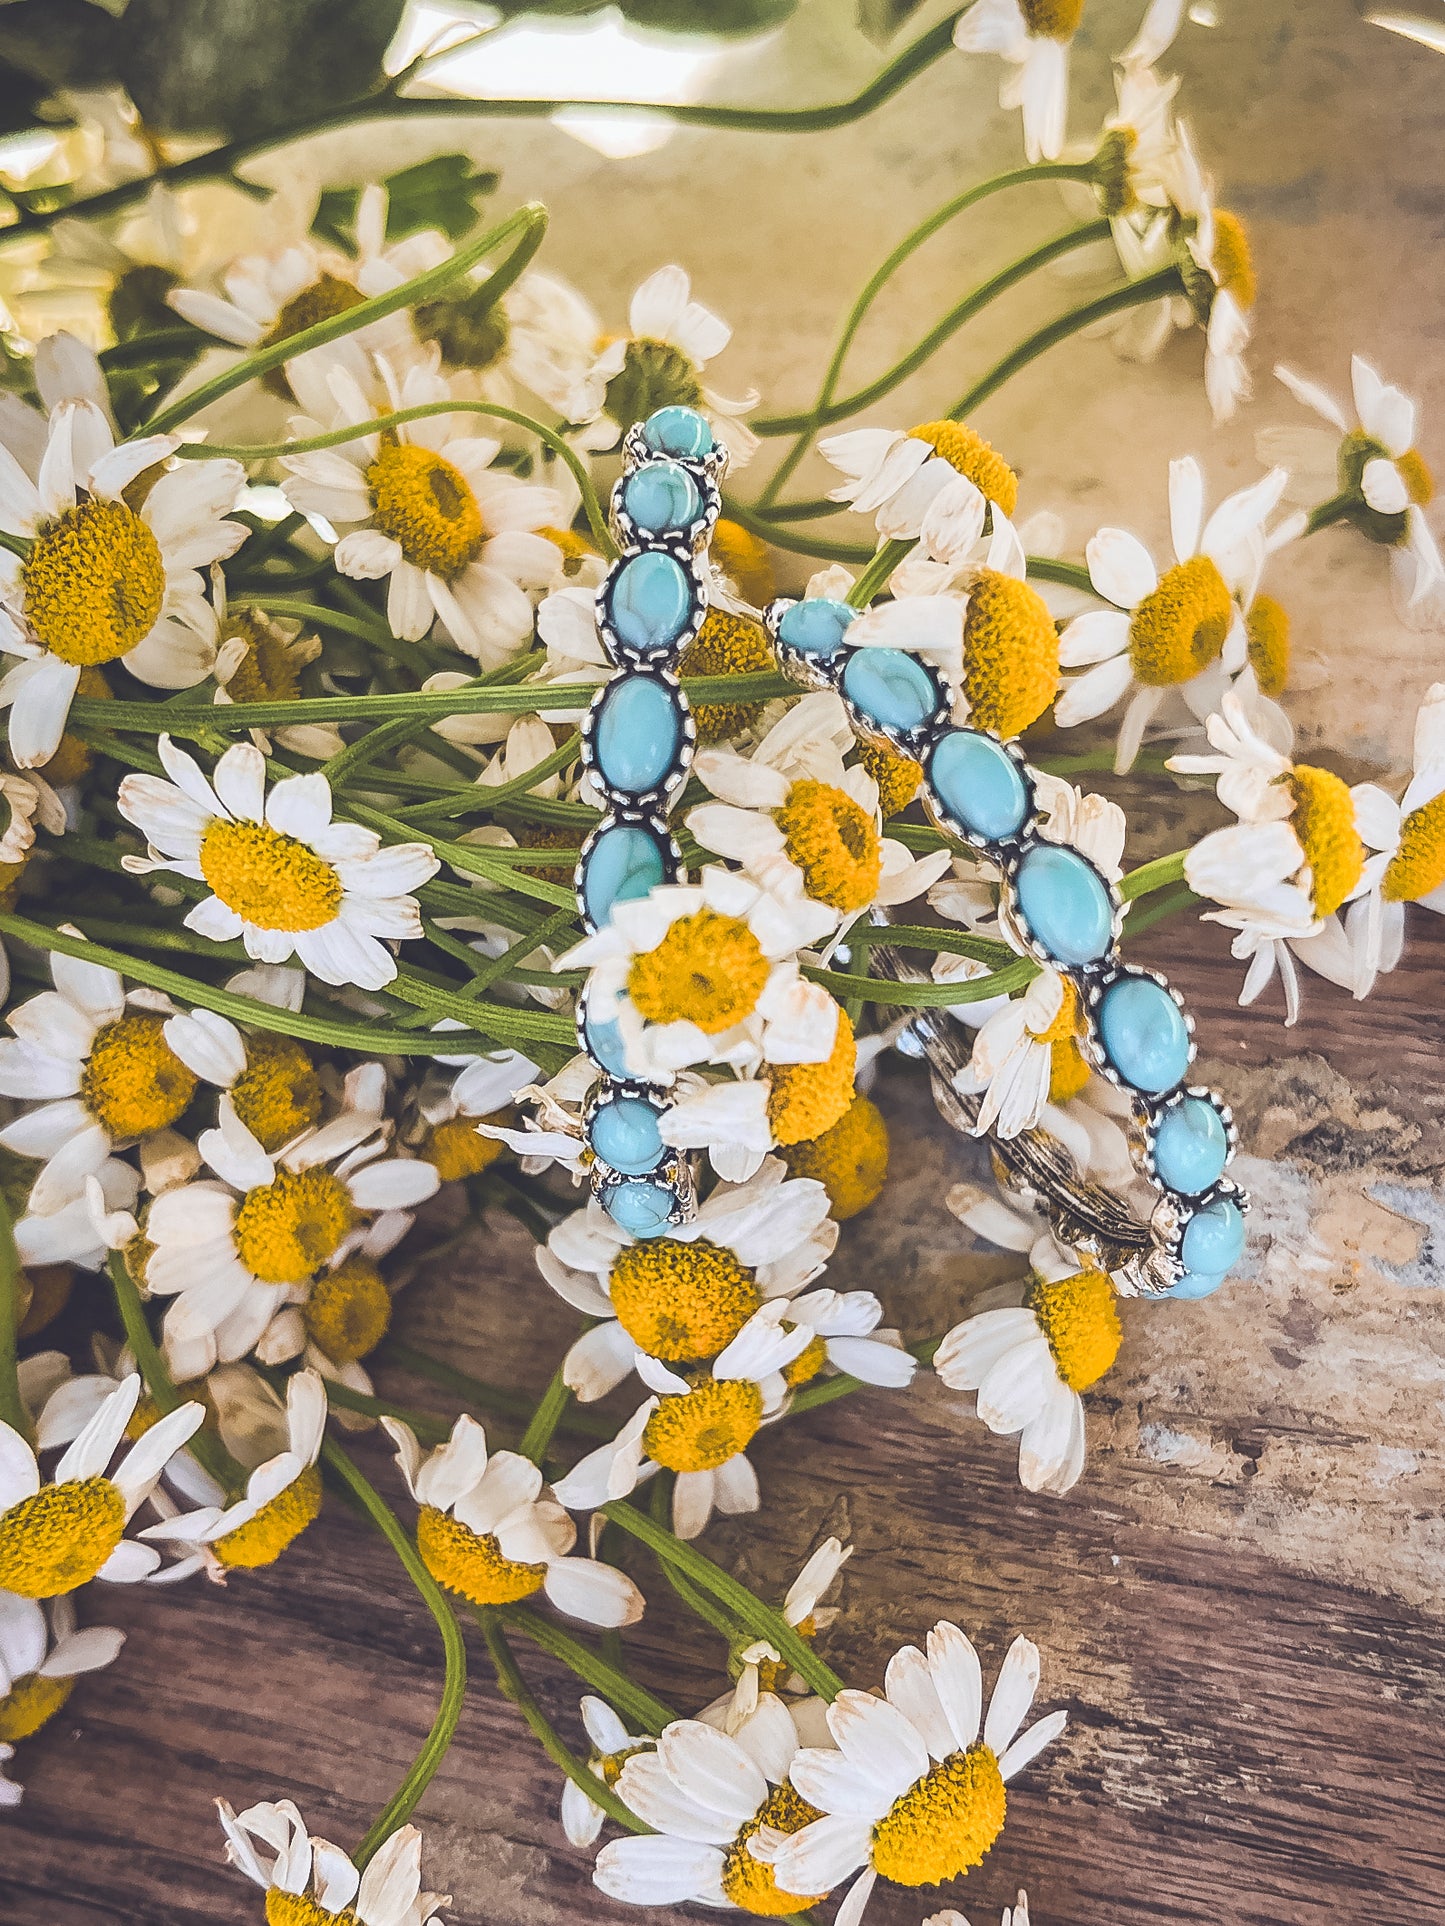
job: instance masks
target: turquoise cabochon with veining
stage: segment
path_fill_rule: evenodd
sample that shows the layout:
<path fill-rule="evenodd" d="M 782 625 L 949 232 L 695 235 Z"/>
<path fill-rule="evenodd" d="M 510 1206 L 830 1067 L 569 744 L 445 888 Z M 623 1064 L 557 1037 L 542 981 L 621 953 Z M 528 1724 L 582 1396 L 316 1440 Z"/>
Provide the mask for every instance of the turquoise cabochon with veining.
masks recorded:
<path fill-rule="evenodd" d="M 714 436 L 710 425 L 700 413 L 683 405 L 670 405 L 654 412 L 643 424 L 641 434 L 644 445 L 654 453 L 674 457 L 699 459 L 710 453 L 714 445 Z"/>
<path fill-rule="evenodd" d="M 592 750 L 598 772 L 612 791 L 642 796 L 656 789 L 676 766 L 685 733 L 681 696 L 654 675 L 621 675 L 601 694 L 592 735 Z"/>
<path fill-rule="evenodd" d="M 701 496 L 694 478 L 675 461 L 661 460 L 638 467 L 627 479 L 622 487 L 622 505 L 634 524 L 648 533 L 659 535 L 686 530 L 701 513 Z"/>
<path fill-rule="evenodd" d="M 1220 1198 L 1195 1213 L 1186 1226 L 1181 1243 L 1181 1260 L 1189 1272 L 1211 1275 L 1221 1275 L 1229 1270 L 1242 1253 L 1245 1240 L 1244 1218 L 1239 1206 L 1230 1198 Z"/>
<path fill-rule="evenodd" d="M 1097 1015 L 1099 1037 L 1109 1063 L 1127 1085 L 1144 1093 L 1156 1095 L 1174 1088 L 1182 1079 L 1190 1062 L 1190 1037 L 1185 1017 L 1169 991 L 1151 978 L 1126 976 L 1109 985 L 1100 999 Z"/>
<path fill-rule="evenodd" d="M 598 1107 L 588 1124 L 588 1133 L 593 1149 L 606 1164 L 626 1175 L 640 1176 L 654 1170 L 665 1154 L 655 1108 L 643 1099 L 622 1095 L 611 1099 Z"/>
<path fill-rule="evenodd" d="M 599 928 L 606 924 L 616 903 L 643 897 L 667 879 L 667 854 L 655 834 L 641 825 L 620 823 L 603 828 L 584 860 L 581 889 L 588 918 Z"/>
<path fill-rule="evenodd" d="M 1017 765 L 998 743 L 975 730 L 951 729 L 938 740 L 930 757 L 926 776 L 941 806 L 975 838 L 989 843 L 1016 835 L 1025 822 L 1029 808 L 1028 788 Z"/>
<path fill-rule="evenodd" d="M 1210 1188 L 1223 1173 L 1228 1160 L 1229 1142 L 1227 1127 L 1217 1105 L 1204 1097 L 1186 1097 L 1163 1114 L 1154 1130 L 1153 1153 L 1157 1174 L 1166 1187 L 1186 1195 L 1196 1195 Z"/>
<path fill-rule="evenodd" d="M 1026 851 L 1013 879 L 1020 915 L 1028 931 L 1050 957 L 1067 966 L 1078 966 L 1098 960 L 1107 954 L 1112 942 L 1113 910 L 1109 892 L 1092 866 L 1075 851 L 1061 846 L 1041 843 Z"/>
<path fill-rule="evenodd" d="M 674 556 L 658 550 L 648 550 L 626 561 L 613 579 L 610 600 L 611 625 L 625 646 L 641 651 L 664 649 L 676 642 L 687 630 L 694 605 L 694 585 L 688 572 Z"/>
<path fill-rule="evenodd" d="M 929 672 L 916 658 L 899 650 L 881 647 L 860 648 L 849 657 L 842 676 L 842 690 L 859 711 L 882 728 L 906 731 L 919 727 L 935 713 L 939 702 L 938 687 Z"/>
<path fill-rule="evenodd" d="M 846 629 L 860 612 L 846 604 L 826 598 L 810 598 L 794 604 L 783 613 L 778 625 L 779 638 L 782 643 L 801 654 L 821 659 L 832 656 L 842 644 Z"/>
<path fill-rule="evenodd" d="M 657 1235 L 666 1229 L 675 1201 L 672 1192 L 664 1186 L 640 1178 L 608 1188 L 603 1197 L 604 1206 L 616 1222 L 635 1237 L 643 1238 Z"/>

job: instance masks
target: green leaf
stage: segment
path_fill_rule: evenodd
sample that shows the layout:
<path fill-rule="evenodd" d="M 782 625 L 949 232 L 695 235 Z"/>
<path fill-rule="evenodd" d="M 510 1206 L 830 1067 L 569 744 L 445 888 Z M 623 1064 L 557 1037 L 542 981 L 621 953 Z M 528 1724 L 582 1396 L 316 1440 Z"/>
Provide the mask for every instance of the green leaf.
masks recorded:
<path fill-rule="evenodd" d="M 441 155 L 399 171 L 382 179 L 389 196 L 386 236 L 389 243 L 426 229 L 438 229 L 454 242 L 472 230 L 479 216 L 479 202 L 497 189 L 496 171 L 476 169 L 469 157 L 457 153 Z M 322 193 L 311 229 L 319 237 L 349 249 L 354 248 L 355 224 L 360 196 L 358 188 L 330 188 Z"/>

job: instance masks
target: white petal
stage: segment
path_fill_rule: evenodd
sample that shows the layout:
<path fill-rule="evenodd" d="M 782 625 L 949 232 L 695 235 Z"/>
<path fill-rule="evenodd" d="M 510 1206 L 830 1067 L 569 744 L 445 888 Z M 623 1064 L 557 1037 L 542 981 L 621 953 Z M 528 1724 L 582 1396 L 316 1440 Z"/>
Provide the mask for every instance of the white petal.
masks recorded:
<path fill-rule="evenodd" d="M 1040 1657 L 1037 1645 L 1020 1635 L 1011 1644 L 991 1697 L 984 1729 L 984 1742 L 997 1754 L 1002 1755 L 1013 1740 L 1034 1699 L 1040 1678 Z"/>
<path fill-rule="evenodd" d="M 1091 580 L 1096 590 L 1119 608 L 1132 609 L 1158 586 L 1157 570 L 1148 551 L 1140 540 L 1125 530 L 1110 527 L 1099 530 L 1086 545 L 1086 554 Z"/>

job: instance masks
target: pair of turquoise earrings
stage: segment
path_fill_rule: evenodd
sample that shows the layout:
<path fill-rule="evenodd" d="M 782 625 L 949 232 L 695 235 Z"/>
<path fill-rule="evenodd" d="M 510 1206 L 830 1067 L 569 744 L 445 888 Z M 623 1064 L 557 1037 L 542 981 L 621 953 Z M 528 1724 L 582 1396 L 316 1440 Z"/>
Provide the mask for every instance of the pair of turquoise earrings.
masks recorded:
<path fill-rule="evenodd" d="M 847 630 L 859 611 L 837 601 L 776 601 L 764 614 L 783 671 L 804 687 L 836 689 L 861 740 L 885 745 L 922 765 L 924 806 L 937 826 L 998 866 L 1005 912 L 1030 953 L 1071 980 L 1085 1024 L 1081 1047 L 1094 1068 L 1130 1096 L 1134 1158 L 1159 1198 L 1145 1224 L 1108 1192 L 1080 1181 L 1064 1148 L 1040 1130 L 994 1147 L 1002 1176 L 1049 1211 L 1059 1234 L 1103 1263 L 1123 1289 L 1143 1296 L 1201 1297 L 1217 1288 L 1244 1248 L 1246 1197 L 1225 1173 L 1237 1142 L 1230 1111 L 1211 1091 L 1185 1083 L 1195 1052 L 1192 1021 L 1163 976 L 1119 958 L 1125 907 L 1116 889 L 1082 853 L 1041 835 L 1033 775 L 1016 744 L 951 721 L 952 697 L 943 676 L 916 656 L 894 648 L 850 645 Z M 669 406 L 629 431 L 611 513 L 622 551 L 598 593 L 598 625 L 617 674 L 594 699 L 583 729 L 583 761 L 608 811 L 583 848 L 575 879 L 580 910 L 590 931 L 606 923 L 615 905 L 679 877 L 682 859 L 666 816 L 685 783 L 697 733 L 676 673 L 682 653 L 699 631 L 708 606 L 707 545 L 718 516 L 725 455 L 700 413 Z M 621 1227 L 641 1237 L 687 1220 L 695 1207 L 691 1166 L 663 1143 L 659 1126 L 667 1095 L 631 1075 L 615 1024 L 591 1021 L 583 998 L 579 1038 L 601 1074 L 585 1119 L 596 1194 Z M 925 1011 L 910 1029 L 912 1042 L 948 1089 L 960 1058 L 960 1027 Z M 968 1124 L 968 1106 L 952 1096 L 946 1107 L 955 1122 Z"/>

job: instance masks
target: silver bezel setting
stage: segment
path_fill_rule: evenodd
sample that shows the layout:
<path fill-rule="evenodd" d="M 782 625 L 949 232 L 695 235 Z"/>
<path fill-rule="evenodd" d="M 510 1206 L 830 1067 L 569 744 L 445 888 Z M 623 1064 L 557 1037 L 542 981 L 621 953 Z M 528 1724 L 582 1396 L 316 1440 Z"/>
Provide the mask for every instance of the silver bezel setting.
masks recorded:
<path fill-rule="evenodd" d="M 674 668 L 661 664 L 651 663 L 624 671 L 622 676 L 615 676 L 594 695 L 581 725 L 581 760 L 596 789 L 607 801 L 610 810 L 626 814 L 642 811 L 663 816 L 685 785 L 696 748 L 697 724 Z M 646 791 L 634 792 L 617 789 L 610 784 L 599 766 L 594 739 L 601 712 L 624 678 L 632 680 L 643 676 L 660 684 L 670 692 L 680 720 L 680 742 L 672 762 L 661 781 Z"/>

